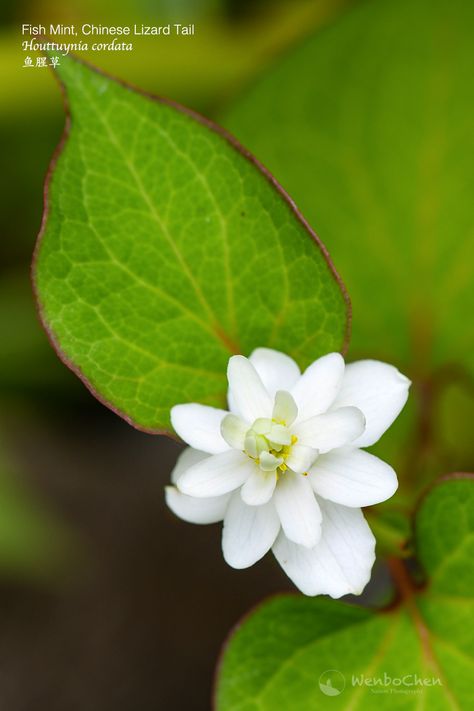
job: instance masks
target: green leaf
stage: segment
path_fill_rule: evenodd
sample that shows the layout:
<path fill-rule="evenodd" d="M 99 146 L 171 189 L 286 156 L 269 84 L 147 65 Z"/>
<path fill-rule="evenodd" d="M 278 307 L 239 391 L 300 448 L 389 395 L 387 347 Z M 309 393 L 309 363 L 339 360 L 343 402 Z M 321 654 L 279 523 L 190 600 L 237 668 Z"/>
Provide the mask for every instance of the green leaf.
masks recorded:
<path fill-rule="evenodd" d="M 474 256 L 472 193 L 474 178 L 472 115 L 474 110 L 473 74 L 474 70 L 474 3 L 464 0 L 379 0 L 362 3 L 288 55 L 241 98 L 225 118 L 225 124 L 260 157 L 291 194 L 325 241 L 351 293 L 354 317 L 351 354 L 394 360 L 413 374 L 423 374 L 448 361 L 474 367 L 474 331 L 465 325 L 471 322 L 474 305 L 472 283 Z"/>
<path fill-rule="evenodd" d="M 474 475 L 460 474 L 448 477 L 432 489 L 424 501 L 416 518 L 416 540 L 418 557 L 430 579 L 429 596 L 444 592 L 471 598 L 474 593 Z"/>
<path fill-rule="evenodd" d="M 264 603 L 238 627 L 226 647 L 219 673 L 216 694 L 218 711 L 294 711 L 328 708 L 335 709 L 470 709 L 474 703 L 472 672 L 474 663 L 474 476 L 459 475 L 440 482 L 426 496 L 416 516 L 415 539 L 419 559 L 427 576 L 426 586 L 417 590 L 403 571 L 399 560 L 393 566 L 402 593 L 400 602 L 381 612 L 372 611 L 323 598 L 310 599 L 299 596 L 281 596 Z M 415 674 L 421 679 L 435 679 L 432 685 L 413 684 Z M 370 685 L 362 684 L 362 677 L 382 680 Z"/>
<path fill-rule="evenodd" d="M 303 367 L 325 352 L 342 349 L 347 331 L 347 298 L 322 246 L 274 181 L 247 153 L 209 122 L 172 104 L 143 95 L 73 59 L 65 58 L 58 69 L 70 103 L 70 131 L 50 178 L 47 210 L 34 269 L 42 319 L 61 357 L 103 401 L 135 425 L 154 432 L 169 428 L 169 410 L 175 403 L 193 401 L 220 406 L 225 400 L 227 358 L 236 351 L 247 355 L 256 346 L 269 346 L 291 353 Z"/>

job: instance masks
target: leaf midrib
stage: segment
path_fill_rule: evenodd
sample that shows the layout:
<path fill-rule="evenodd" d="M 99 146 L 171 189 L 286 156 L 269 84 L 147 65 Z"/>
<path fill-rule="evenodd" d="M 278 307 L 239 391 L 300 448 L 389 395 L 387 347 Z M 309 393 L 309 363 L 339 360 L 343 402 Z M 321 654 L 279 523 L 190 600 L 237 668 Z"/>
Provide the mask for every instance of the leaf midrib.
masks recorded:
<path fill-rule="evenodd" d="M 133 163 L 123 149 L 121 143 L 118 139 L 110 124 L 96 107 L 94 102 L 95 96 L 88 91 L 85 81 L 82 85 L 83 91 L 90 100 L 89 104 L 93 109 L 100 122 L 103 126 L 111 141 L 116 147 L 129 171 L 153 219 L 160 229 L 192 287 L 199 301 L 204 309 L 207 313 L 210 320 L 211 331 L 215 338 L 231 353 L 238 352 L 233 350 L 229 345 L 232 341 L 229 337 L 223 337 L 221 328 L 216 328 L 218 320 L 210 306 L 184 257 L 170 234 L 166 224 L 161 219 Z"/>

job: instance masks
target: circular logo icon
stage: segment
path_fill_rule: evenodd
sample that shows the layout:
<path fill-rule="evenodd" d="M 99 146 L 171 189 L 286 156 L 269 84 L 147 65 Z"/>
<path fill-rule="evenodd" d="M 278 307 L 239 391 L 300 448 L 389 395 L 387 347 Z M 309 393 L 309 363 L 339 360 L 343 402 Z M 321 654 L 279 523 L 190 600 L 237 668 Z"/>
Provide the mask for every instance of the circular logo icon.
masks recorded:
<path fill-rule="evenodd" d="M 345 679 L 343 675 L 339 670 L 331 669 L 322 673 L 319 678 L 319 687 L 322 693 L 328 696 L 336 696 L 342 693 L 345 687 Z"/>

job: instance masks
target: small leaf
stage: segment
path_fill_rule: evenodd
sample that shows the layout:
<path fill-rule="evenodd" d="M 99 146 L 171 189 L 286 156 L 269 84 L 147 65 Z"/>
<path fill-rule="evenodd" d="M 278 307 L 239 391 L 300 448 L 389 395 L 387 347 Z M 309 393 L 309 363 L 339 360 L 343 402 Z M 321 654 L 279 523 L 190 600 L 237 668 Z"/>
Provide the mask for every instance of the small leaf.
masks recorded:
<path fill-rule="evenodd" d="M 418 709 L 468 709 L 474 706 L 472 671 L 474 662 L 474 476 L 459 474 L 440 482 L 426 496 L 416 516 L 416 542 L 419 560 L 429 578 L 424 588 L 416 590 L 407 579 L 402 579 L 402 604 L 377 612 L 322 598 L 311 599 L 298 596 L 281 596 L 265 603 L 238 627 L 227 645 L 219 671 L 216 696 L 218 711 L 300 711 L 304 709 L 391 709 L 395 708 Z M 414 684 L 415 675 L 418 679 L 434 679 L 429 685 Z"/>
<path fill-rule="evenodd" d="M 430 491 L 424 500 L 416 519 L 416 540 L 418 556 L 430 579 L 430 594 L 448 592 L 471 597 L 474 593 L 474 475 L 459 474 L 448 477 Z"/>
<path fill-rule="evenodd" d="M 284 193 L 248 153 L 206 120 L 167 102 L 150 98 L 113 80 L 72 58 L 63 58 L 59 71 L 70 105 L 70 129 L 50 179 L 44 225 L 38 244 L 34 273 L 42 320 L 59 354 L 97 396 L 133 424 L 155 432 L 169 428 L 169 410 L 175 403 L 193 401 L 222 406 L 226 389 L 226 364 L 231 353 L 247 354 L 256 346 L 269 346 L 288 352 L 304 367 L 322 353 L 342 349 L 347 332 L 347 298 L 324 249 Z"/>

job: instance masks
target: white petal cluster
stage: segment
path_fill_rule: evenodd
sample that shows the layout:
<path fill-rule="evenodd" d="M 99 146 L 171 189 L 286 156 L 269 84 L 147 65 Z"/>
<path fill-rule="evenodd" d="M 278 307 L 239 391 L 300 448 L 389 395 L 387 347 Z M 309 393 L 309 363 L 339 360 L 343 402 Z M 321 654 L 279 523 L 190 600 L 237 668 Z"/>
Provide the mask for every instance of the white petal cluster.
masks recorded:
<path fill-rule="evenodd" d="M 374 560 L 375 539 L 359 508 L 381 502 L 392 496 L 397 487 L 397 476 L 389 465 L 359 448 L 374 444 L 396 418 L 407 400 L 410 381 L 392 366 L 378 361 L 365 360 L 346 365 L 340 353 L 332 353 L 318 359 L 302 375 L 295 361 L 281 352 L 259 347 L 248 359 L 242 356 L 231 356 L 228 367 L 228 398 L 229 412 L 197 404 L 176 405 L 171 412 L 172 424 L 178 434 L 189 446 L 181 455 L 172 474 L 172 486 L 166 487 L 166 501 L 173 512 L 188 522 L 206 524 L 223 520 L 222 548 L 225 560 L 234 568 L 250 567 L 271 549 L 281 566 L 297 587 L 306 595 L 327 594 L 336 598 L 348 593 L 360 594 L 368 581 Z"/>

